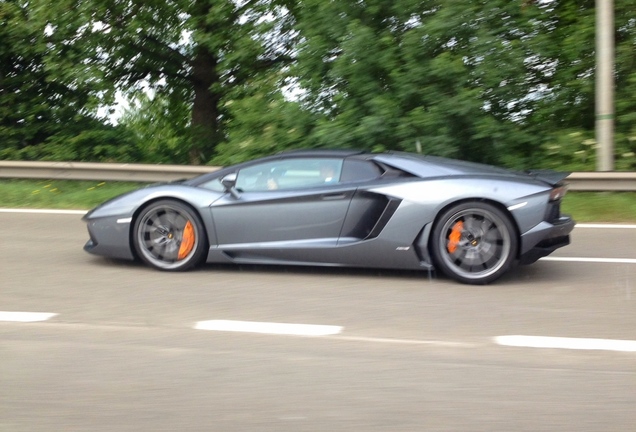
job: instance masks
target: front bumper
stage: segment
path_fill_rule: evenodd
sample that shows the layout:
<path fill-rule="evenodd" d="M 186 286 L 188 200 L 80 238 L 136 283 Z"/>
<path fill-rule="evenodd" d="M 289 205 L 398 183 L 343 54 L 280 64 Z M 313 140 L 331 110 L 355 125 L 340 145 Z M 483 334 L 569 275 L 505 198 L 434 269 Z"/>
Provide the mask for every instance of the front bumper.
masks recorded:
<path fill-rule="evenodd" d="M 542 222 L 521 236 L 521 247 L 519 259 L 519 264 L 530 264 L 535 262 L 539 259 L 549 255 L 557 249 L 570 244 L 570 234 L 574 228 L 575 222 L 572 218 L 566 215 L 562 215 L 559 219 L 551 223 L 546 221 Z"/>
<path fill-rule="evenodd" d="M 84 250 L 92 254 L 115 258 L 133 260 L 134 256 L 131 249 L 130 236 L 130 218 L 106 217 L 93 219 L 86 220 L 90 238 L 84 247 Z"/>

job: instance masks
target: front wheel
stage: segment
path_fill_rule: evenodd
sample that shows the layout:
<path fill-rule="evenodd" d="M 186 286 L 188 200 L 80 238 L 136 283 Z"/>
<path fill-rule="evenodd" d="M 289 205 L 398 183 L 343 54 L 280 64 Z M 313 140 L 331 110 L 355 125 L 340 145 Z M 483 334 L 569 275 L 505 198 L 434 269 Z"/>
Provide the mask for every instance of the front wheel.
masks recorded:
<path fill-rule="evenodd" d="M 207 246 L 205 231 L 198 215 L 186 205 L 174 200 L 162 200 L 154 203 L 143 209 L 136 219 L 133 228 L 133 243 L 138 256 L 146 263 L 157 269 L 175 271 L 188 269 L 200 263 L 204 257 Z"/>
<path fill-rule="evenodd" d="M 455 206 L 444 212 L 439 218 L 433 230 L 432 237 L 432 255 L 436 266 L 448 276 L 461 282 L 471 284 L 487 284 L 502 276 L 510 267 L 516 258 L 518 246 L 518 241 L 515 228 L 509 217 L 499 209 L 490 204 L 479 202 L 467 202 Z"/>

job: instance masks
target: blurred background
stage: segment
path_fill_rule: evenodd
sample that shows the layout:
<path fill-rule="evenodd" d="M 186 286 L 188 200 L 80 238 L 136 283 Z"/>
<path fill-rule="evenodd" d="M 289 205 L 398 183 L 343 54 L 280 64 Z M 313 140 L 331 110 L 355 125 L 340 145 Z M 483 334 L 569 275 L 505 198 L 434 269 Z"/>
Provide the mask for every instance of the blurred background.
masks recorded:
<path fill-rule="evenodd" d="M 515 168 L 541 167 L 575 171 L 596 169 L 595 112 L 595 0 L 455 0 L 367 0 L 361 1 L 279 0 L 0 0 L 0 160 L 45 160 L 225 165 L 291 148 L 341 147 L 374 150 L 410 150 Z M 614 6 L 615 79 L 614 154 L 616 170 L 636 170 L 636 0 L 621 0 Z"/>

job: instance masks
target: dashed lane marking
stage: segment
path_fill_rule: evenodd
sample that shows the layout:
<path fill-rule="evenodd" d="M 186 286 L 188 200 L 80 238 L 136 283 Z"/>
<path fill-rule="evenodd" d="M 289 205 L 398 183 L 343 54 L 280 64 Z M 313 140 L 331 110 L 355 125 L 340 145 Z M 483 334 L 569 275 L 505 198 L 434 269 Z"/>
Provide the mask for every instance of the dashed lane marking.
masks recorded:
<path fill-rule="evenodd" d="M 309 336 L 325 336 L 339 334 L 344 327 L 329 325 L 295 324 L 287 323 L 257 322 L 243 321 L 221 320 L 198 321 L 194 328 L 200 330 L 205 330 L 254 333 L 284 335 Z"/>
<path fill-rule="evenodd" d="M 636 259 L 626 258 L 600 258 L 578 257 L 544 257 L 539 260 L 546 261 L 573 262 L 598 263 L 628 264 L 636 264 Z"/>
<path fill-rule="evenodd" d="M 72 215 L 83 215 L 88 212 L 85 210 L 65 210 L 43 209 L 0 209 L 0 213 L 14 213 L 37 214 L 49 214 Z"/>
<path fill-rule="evenodd" d="M 223 320 L 198 321 L 193 329 L 214 331 L 256 333 L 274 335 L 305 336 L 325 337 L 326 339 L 357 342 L 383 343 L 413 345 L 422 345 L 463 348 L 481 345 L 473 343 L 434 340 L 400 339 L 357 336 L 341 336 L 344 326 L 323 325 Z M 636 352 L 636 340 L 628 340 L 537 336 L 517 335 L 494 336 L 492 340 L 496 345 L 513 347 L 582 350 L 599 350 L 625 352 Z M 54 313 L 6 311 L 0 311 L 0 321 L 17 322 L 37 322 L 46 321 L 59 314 Z"/>
<path fill-rule="evenodd" d="M 499 345 L 516 347 L 531 348 L 548 348 L 559 349 L 582 350 L 599 350 L 629 352 L 636 352 L 636 341 L 632 340 L 599 339 L 589 338 L 548 337 L 542 336 L 508 335 L 510 336 L 498 336 L 494 338 L 495 343 Z"/>
<path fill-rule="evenodd" d="M 57 315 L 56 313 L 27 312 L 0 311 L 0 321 L 21 322 L 36 322 L 45 321 Z"/>
<path fill-rule="evenodd" d="M 595 224 L 590 223 L 586 224 L 576 224 L 575 227 L 577 228 L 608 229 L 636 229 L 636 224 Z"/>
<path fill-rule="evenodd" d="M 447 341 L 431 340 L 405 339 L 384 338 L 374 337 L 352 336 L 333 336 L 332 339 L 360 342 L 383 343 L 409 345 L 423 345 L 445 347 L 468 348 L 478 346 L 475 344 L 471 343 Z"/>
<path fill-rule="evenodd" d="M 344 336 L 340 335 L 344 328 L 340 326 L 326 325 L 300 324 L 223 320 L 198 321 L 194 328 L 201 330 L 226 331 L 233 332 L 255 333 L 275 335 L 308 336 L 320 336 L 335 340 L 361 342 L 398 344 L 409 345 L 421 345 L 455 347 L 474 347 L 475 344 L 459 342 L 429 340 L 401 339 L 355 336 Z"/>

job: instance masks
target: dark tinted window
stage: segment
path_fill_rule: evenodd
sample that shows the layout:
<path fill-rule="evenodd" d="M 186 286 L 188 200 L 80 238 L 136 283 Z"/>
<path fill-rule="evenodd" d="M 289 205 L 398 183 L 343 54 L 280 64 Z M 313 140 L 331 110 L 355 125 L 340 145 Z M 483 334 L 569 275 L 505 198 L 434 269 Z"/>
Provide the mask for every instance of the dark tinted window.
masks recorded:
<path fill-rule="evenodd" d="M 340 180 L 342 182 L 355 182 L 368 181 L 380 178 L 382 174 L 382 170 L 374 163 L 370 161 L 355 159 L 345 159 Z"/>

